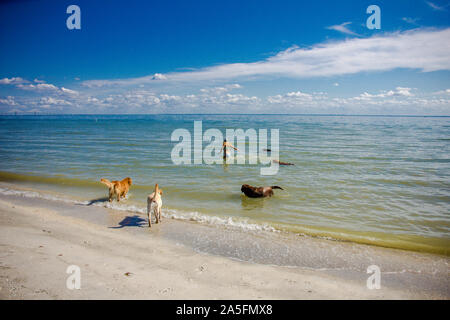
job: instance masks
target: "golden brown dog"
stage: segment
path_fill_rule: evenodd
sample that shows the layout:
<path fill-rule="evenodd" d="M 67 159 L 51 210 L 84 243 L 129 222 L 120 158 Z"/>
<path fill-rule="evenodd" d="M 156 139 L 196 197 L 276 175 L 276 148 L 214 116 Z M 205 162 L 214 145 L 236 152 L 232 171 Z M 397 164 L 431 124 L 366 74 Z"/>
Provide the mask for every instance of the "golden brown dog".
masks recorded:
<path fill-rule="evenodd" d="M 254 187 L 247 184 L 245 184 L 241 186 L 241 192 L 244 192 L 245 195 L 252 198 L 266 197 L 270 197 L 274 194 L 273 189 L 278 189 L 285 190 L 278 186 L 258 187 Z"/>
<path fill-rule="evenodd" d="M 109 188 L 109 202 L 111 202 L 114 195 L 116 195 L 117 199 L 118 203 L 119 202 L 121 197 L 124 198 L 127 194 L 132 183 L 132 179 L 128 177 L 120 181 L 110 181 L 107 179 L 102 178 L 100 181 L 104 184 Z"/>

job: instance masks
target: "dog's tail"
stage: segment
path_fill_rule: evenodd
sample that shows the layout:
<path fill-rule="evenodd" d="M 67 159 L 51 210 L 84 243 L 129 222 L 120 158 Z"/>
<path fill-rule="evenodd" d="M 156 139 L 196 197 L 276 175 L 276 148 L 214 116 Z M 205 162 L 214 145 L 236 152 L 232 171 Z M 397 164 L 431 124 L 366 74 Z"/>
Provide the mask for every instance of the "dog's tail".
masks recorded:
<path fill-rule="evenodd" d="M 160 190 L 159 188 L 159 185 L 157 184 L 155 184 L 155 195 L 162 192 Z"/>
<path fill-rule="evenodd" d="M 115 185 L 107 179 L 102 178 L 101 180 L 100 178 L 100 182 L 104 184 L 109 188 L 113 187 Z"/>
<path fill-rule="evenodd" d="M 272 189 L 279 189 L 284 190 L 284 189 L 278 186 L 271 186 Z"/>

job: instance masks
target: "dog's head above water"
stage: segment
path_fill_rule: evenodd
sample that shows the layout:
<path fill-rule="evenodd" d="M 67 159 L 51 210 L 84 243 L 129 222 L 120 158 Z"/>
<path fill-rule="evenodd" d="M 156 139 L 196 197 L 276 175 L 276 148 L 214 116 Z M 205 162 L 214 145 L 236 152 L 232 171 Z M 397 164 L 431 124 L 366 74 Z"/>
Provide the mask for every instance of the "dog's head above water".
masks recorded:
<path fill-rule="evenodd" d="M 241 192 L 246 192 L 244 191 L 252 188 L 255 188 L 247 184 L 243 184 L 241 187 Z"/>

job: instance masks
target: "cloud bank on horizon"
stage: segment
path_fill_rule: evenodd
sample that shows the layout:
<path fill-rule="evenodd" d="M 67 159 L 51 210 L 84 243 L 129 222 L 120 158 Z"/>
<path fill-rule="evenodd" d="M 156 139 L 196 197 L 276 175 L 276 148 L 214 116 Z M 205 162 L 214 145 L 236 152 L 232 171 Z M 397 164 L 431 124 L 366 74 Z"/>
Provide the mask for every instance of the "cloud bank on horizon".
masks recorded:
<path fill-rule="evenodd" d="M 157 73 L 142 77 L 130 78 L 75 81 L 70 89 L 40 80 L 27 80 L 18 76 L 0 79 L 0 90 L 7 87 L 11 94 L 0 96 L 0 109 L 2 113 L 187 113 L 256 113 L 397 114 L 450 115 L 450 88 L 427 92 L 401 85 L 372 92 L 361 92 L 352 96 L 342 96 L 325 92 L 306 92 L 302 89 L 269 95 L 245 93 L 245 89 L 261 82 L 275 82 L 281 79 L 302 79 L 329 78 L 335 88 L 339 86 L 336 77 L 349 76 L 364 73 L 388 73 L 402 68 L 417 73 L 450 72 L 450 29 L 419 28 L 410 31 L 388 33 L 367 38 L 352 38 L 339 41 L 329 41 L 305 48 L 294 46 L 263 60 L 247 63 L 229 63 L 181 72 Z M 351 35 L 358 35 L 346 27 L 348 22 L 328 28 Z"/>

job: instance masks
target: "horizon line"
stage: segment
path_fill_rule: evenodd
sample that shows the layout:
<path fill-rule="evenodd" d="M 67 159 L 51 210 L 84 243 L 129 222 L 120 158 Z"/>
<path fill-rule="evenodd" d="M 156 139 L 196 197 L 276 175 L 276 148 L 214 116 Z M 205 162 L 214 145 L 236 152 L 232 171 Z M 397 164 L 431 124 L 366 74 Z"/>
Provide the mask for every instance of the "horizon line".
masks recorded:
<path fill-rule="evenodd" d="M 147 114 L 128 114 L 124 113 L 112 114 L 79 114 L 75 113 L 47 114 L 31 114 L 27 113 L 21 114 L 0 114 L 1 117 L 7 116 L 12 117 L 18 117 L 27 116 L 31 117 L 48 116 L 151 116 L 184 115 L 188 116 L 193 115 L 256 115 L 254 116 L 263 115 L 271 115 L 294 116 L 349 116 L 356 117 L 354 116 L 369 117 L 450 117 L 450 115 L 420 115 L 398 114 L 391 115 L 389 114 L 319 114 L 297 113 L 169 113 Z"/>

